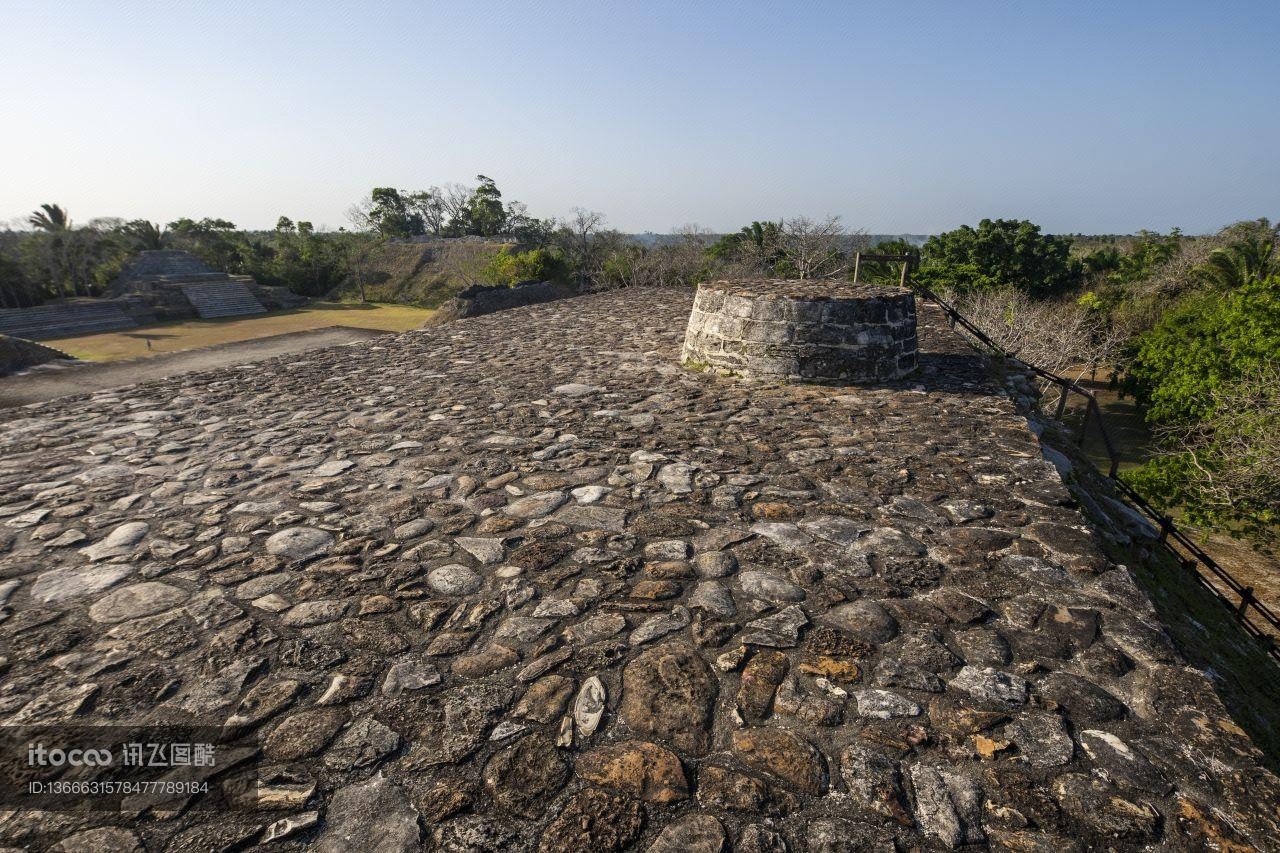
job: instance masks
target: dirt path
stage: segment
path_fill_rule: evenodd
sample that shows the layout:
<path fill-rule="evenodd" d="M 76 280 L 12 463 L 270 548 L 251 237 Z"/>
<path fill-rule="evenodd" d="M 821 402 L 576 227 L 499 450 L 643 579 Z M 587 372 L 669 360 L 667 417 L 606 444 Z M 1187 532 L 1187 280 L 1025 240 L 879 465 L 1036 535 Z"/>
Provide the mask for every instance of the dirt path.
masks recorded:
<path fill-rule="evenodd" d="M 89 393 L 190 372 L 262 361 L 269 358 L 372 339 L 389 333 L 378 330 L 336 326 L 328 328 L 284 334 L 145 358 L 103 363 L 69 364 L 65 362 L 43 366 L 21 374 L 0 379 L 0 409 L 15 407 L 71 395 Z"/>

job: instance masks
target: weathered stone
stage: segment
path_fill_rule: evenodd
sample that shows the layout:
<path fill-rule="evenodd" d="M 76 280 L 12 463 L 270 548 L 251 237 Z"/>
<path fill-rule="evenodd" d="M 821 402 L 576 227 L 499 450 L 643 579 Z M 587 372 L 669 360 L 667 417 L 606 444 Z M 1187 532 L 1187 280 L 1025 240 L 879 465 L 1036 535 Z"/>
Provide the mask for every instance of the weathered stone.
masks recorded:
<path fill-rule="evenodd" d="M 761 728 L 749 728 L 734 732 L 732 736 L 733 749 L 747 765 L 778 780 L 795 791 L 816 796 L 822 794 L 826 787 L 826 771 L 821 754 L 813 745 L 795 732 L 785 729 Z"/>
<path fill-rule="evenodd" d="M 851 744 L 842 751 L 840 757 L 840 774 L 856 807 L 887 817 L 903 826 L 911 826 L 913 821 L 905 805 L 905 800 L 898 763 L 883 753 L 857 744 Z"/>
<path fill-rule="evenodd" d="M 739 574 L 738 580 L 743 593 L 769 602 L 785 602 L 802 601 L 806 596 L 804 590 L 784 578 L 762 571 L 747 571 Z"/>
<path fill-rule="evenodd" d="M 750 723 L 760 723 L 767 719 L 771 712 L 775 693 L 788 672 L 788 658 L 780 652 L 764 650 L 753 655 L 742 672 L 737 697 L 738 709 L 744 720 Z"/>
<path fill-rule="evenodd" d="M 1074 753 L 1074 744 L 1060 717 L 1052 713 L 1028 713 L 1017 718 L 1009 727 L 1009 731 L 1018 747 L 1019 751 L 1033 766 L 1040 767 L 1060 766 L 1070 761 Z"/>
<path fill-rule="evenodd" d="M 327 553 L 333 545 L 334 539 L 333 535 L 327 531 L 306 527 L 292 527 L 279 531 L 267 539 L 265 545 L 267 553 L 293 560 L 300 560 Z"/>
<path fill-rule="evenodd" d="M 667 644 L 645 651 L 626 666 L 623 672 L 623 689 L 618 718 L 634 732 L 668 742 L 684 752 L 699 755 L 706 751 L 710 742 L 712 704 L 717 693 L 717 680 L 711 668 L 689 647 L 675 644 Z"/>
<path fill-rule="evenodd" d="M 85 555 L 92 561 L 98 561 L 114 557 L 130 554 L 134 548 L 147 534 L 149 530 L 149 525 L 143 522 L 130 522 L 117 527 L 101 541 L 80 550 L 80 553 Z"/>
<path fill-rule="evenodd" d="M 867 600 L 861 600 L 852 603 L 839 605 L 821 615 L 819 619 L 822 624 L 829 625 L 857 639 L 872 645 L 880 645 L 893 639 L 898 633 L 898 623 L 880 604 Z"/>
<path fill-rule="evenodd" d="M 106 564 L 97 566 L 68 566 L 50 570 L 39 575 L 32 586 L 30 592 L 33 599 L 46 604 L 53 604 L 75 597 L 94 594 L 109 588 L 136 571 L 134 566 L 127 564 Z"/>
<path fill-rule="evenodd" d="M 96 601 L 89 609 L 89 615 L 96 622 L 110 624 L 146 617 L 177 607 L 188 599 L 188 592 L 170 584 L 148 581 L 117 589 Z"/>
<path fill-rule="evenodd" d="M 456 763 L 478 749 L 511 700 L 508 690 L 481 683 L 447 691 L 440 699 L 440 712 L 429 721 L 411 746 L 409 763 L 430 766 Z"/>
<path fill-rule="evenodd" d="M 1163 773 L 1138 751 L 1111 733 L 1098 730 L 1082 730 L 1079 735 L 1081 746 L 1095 764 L 1103 768 L 1112 779 L 1124 786 L 1160 796 L 1167 794 L 1174 789 Z"/>
<path fill-rule="evenodd" d="M 695 814 L 687 815 L 668 825 L 657 837 L 646 853 L 721 853 L 725 850 L 726 838 L 723 826 L 713 815 Z"/>
<path fill-rule="evenodd" d="M 350 785 L 335 792 L 325 815 L 325 829 L 314 847 L 320 853 L 344 853 L 356 849 L 385 853 L 405 853 L 418 849 L 420 834 L 417 814 L 400 786 L 378 774 L 366 782 Z"/>
<path fill-rule="evenodd" d="M 556 491 L 547 491 L 521 498 L 504 507 L 503 512 L 514 517 L 525 519 L 542 517 L 552 512 L 567 502 L 570 498 L 565 493 Z"/>
<path fill-rule="evenodd" d="M 1068 773 L 1057 778 L 1052 785 L 1053 795 L 1070 821 L 1080 829 L 1111 839 L 1125 839 L 1139 842 L 1154 839 L 1160 831 L 1161 815 L 1151 804 L 1130 800 L 1102 781 L 1084 774 Z"/>
<path fill-rule="evenodd" d="M 725 577 L 735 572 L 738 566 L 737 561 L 731 552 L 721 551 L 713 551 L 706 553 L 702 553 L 695 556 L 691 562 L 699 578 L 710 579 Z"/>
<path fill-rule="evenodd" d="M 336 770 L 347 770 L 373 765 L 397 749 L 401 742 L 397 734 L 369 715 L 352 723 L 333 744 L 325 754 L 324 762 L 327 767 Z"/>
<path fill-rule="evenodd" d="M 1093 725 L 1121 719 L 1127 715 L 1127 708 L 1120 700 L 1090 681 L 1065 672 L 1053 672 L 1038 683 L 1036 689 L 1041 696 L 1063 707 L 1070 719 L 1075 723 Z"/>
<path fill-rule="evenodd" d="M 668 614 L 656 615 L 647 619 L 631 634 L 630 643 L 634 646 L 640 645 L 682 629 L 690 625 L 691 617 L 689 611 L 681 606 L 677 606 Z"/>
<path fill-rule="evenodd" d="M 893 717 L 920 715 L 921 710 L 918 705 L 903 697 L 889 691 L 866 689 L 855 691 L 858 712 L 860 716 L 876 719 L 889 719 Z"/>
<path fill-rule="evenodd" d="M 572 797 L 545 828 L 538 847 L 539 853 L 611 853 L 623 850 L 639 837 L 645 823 L 645 810 L 639 801 L 603 790 L 589 787 L 584 788 Z"/>
<path fill-rule="evenodd" d="M 569 765 L 548 737 L 531 733 L 493 755 L 484 767 L 483 776 L 484 785 L 498 808 L 524 818 L 535 818 L 544 814 L 546 804 L 564 785 L 569 775 Z"/>
<path fill-rule="evenodd" d="M 1023 704 L 1027 701 L 1027 686 L 1025 681 L 1018 676 L 991 668 L 979 668 L 965 665 L 950 683 L 952 687 L 966 692 L 976 698 L 1013 707 Z"/>
<path fill-rule="evenodd" d="M 382 692 L 389 696 L 397 696 L 406 691 L 417 691 L 440 683 L 442 677 L 435 665 L 410 657 L 396 661 L 389 667 L 381 686 Z"/>
<path fill-rule="evenodd" d="M 285 718 L 272 730 L 263 743 L 263 752 L 269 759 L 280 761 L 292 761 L 319 753 L 335 737 L 347 718 L 347 713 L 337 709 L 313 709 L 300 711 Z"/>
<path fill-rule="evenodd" d="M 546 675 L 531 684 L 514 708 L 514 714 L 540 723 L 548 724 L 561 718 L 574 690 L 574 683 L 572 679 L 559 675 Z"/>
<path fill-rule="evenodd" d="M 427 575 L 427 580 L 432 590 L 444 595 L 460 596 L 472 594 L 478 590 L 483 582 L 483 578 L 473 570 L 460 564 L 450 564 L 437 567 L 429 571 Z"/>
<path fill-rule="evenodd" d="M 688 798 L 688 784 L 678 757 L 669 750 L 654 744 L 641 741 L 625 741 L 616 745 L 598 748 L 582 754 L 577 760 L 576 771 L 579 776 L 595 784 L 610 788 L 651 803 L 668 803 Z"/>
<path fill-rule="evenodd" d="M 770 616 L 748 622 L 741 642 L 783 648 L 794 647 L 798 641 L 800 629 L 809 623 L 808 617 L 798 605 L 792 605 Z"/>

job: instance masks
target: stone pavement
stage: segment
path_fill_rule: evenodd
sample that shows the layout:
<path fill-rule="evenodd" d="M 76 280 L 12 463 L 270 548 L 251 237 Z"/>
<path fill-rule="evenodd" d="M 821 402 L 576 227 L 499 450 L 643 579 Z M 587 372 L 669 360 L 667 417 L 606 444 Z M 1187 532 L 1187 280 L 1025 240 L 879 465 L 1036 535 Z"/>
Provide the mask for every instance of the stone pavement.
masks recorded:
<path fill-rule="evenodd" d="M 0 811 L 0 843 L 71 850 L 262 850 L 825 851 L 975 847 L 1012 850 L 1275 849 L 1280 786 L 1215 696 L 1207 676 L 1183 663 L 1125 568 L 1110 564 L 1030 430 L 959 340 L 922 312 L 920 378 L 877 388 L 768 385 L 687 372 L 677 365 L 691 294 L 628 290 L 549 303 L 240 369 L 222 369 L 14 411 L 0 427 L 1 713 L 7 722 L 209 721 L 257 736 L 259 807 L 217 813 L 177 808 L 122 815 Z"/>

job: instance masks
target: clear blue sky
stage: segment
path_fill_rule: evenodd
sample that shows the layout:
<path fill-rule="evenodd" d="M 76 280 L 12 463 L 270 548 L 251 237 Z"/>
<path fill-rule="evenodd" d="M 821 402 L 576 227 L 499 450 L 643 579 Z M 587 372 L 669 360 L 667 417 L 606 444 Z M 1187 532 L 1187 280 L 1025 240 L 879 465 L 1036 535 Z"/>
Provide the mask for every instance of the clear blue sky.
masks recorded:
<path fill-rule="evenodd" d="M 244 227 L 271 226 L 280 213 L 337 228 L 348 206 L 375 184 L 414 189 L 486 174 L 537 215 L 565 215 L 573 205 L 603 211 L 614 228 L 663 231 L 688 222 L 727 231 L 755 218 L 834 214 L 874 232 L 936 232 L 987 217 L 1027 217 L 1052 231 L 1123 232 L 1145 227 L 1203 232 L 1244 217 L 1280 216 L 1280 98 L 1276 84 L 1280 2 L 1101 2 L 670 3 L 328 2 L 108 3 L 0 1 L 0 220 L 21 216 L 41 202 L 61 202 L 77 221 L 109 215 L 165 221 L 184 215 L 225 217 Z"/>

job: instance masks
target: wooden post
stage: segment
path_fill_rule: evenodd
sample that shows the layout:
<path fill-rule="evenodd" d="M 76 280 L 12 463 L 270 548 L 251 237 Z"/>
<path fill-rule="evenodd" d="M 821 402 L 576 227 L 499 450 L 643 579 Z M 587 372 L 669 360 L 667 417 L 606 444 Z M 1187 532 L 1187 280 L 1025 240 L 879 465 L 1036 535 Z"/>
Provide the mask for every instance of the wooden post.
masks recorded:
<path fill-rule="evenodd" d="M 908 272 L 910 261 L 908 255 L 903 259 L 900 281 L 900 286 L 904 288 L 907 286 Z"/>
<path fill-rule="evenodd" d="M 861 252 L 855 252 L 855 261 L 853 273 L 853 283 L 857 284 L 859 280 L 859 272 Z"/>

